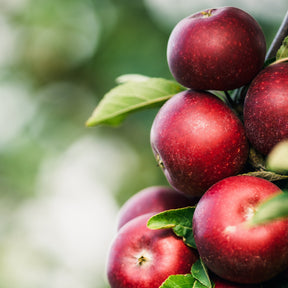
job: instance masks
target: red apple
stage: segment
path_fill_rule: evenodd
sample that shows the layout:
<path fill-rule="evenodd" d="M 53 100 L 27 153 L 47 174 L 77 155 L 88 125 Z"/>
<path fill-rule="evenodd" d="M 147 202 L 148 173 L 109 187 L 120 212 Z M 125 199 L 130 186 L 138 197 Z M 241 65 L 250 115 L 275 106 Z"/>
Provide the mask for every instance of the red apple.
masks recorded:
<path fill-rule="evenodd" d="M 190 273 L 191 268 L 198 258 L 198 253 L 193 249 L 185 245 L 182 239 L 177 237 L 171 229 L 152 230 L 147 227 L 147 221 L 153 214 L 149 213 L 136 217 L 124 225 L 118 232 L 113 242 L 108 256 L 107 271 L 108 280 L 112 288 L 158 288 L 170 275 L 179 274 L 185 274 Z"/>
<path fill-rule="evenodd" d="M 215 286 L 214 288 L 261 288 L 263 287 L 259 284 L 241 284 L 225 280 L 216 276 L 217 275 L 212 275 L 212 277 L 211 278 Z"/>
<path fill-rule="evenodd" d="M 150 138 L 152 149 L 158 162 L 171 186 L 178 191 L 195 196 L 201 196 L 210 186 L 223 178 L 237 174 L 243 167 L 247 159 L 248 153 L 248 146 L 243 126 L 241 122 L 233 112 L 222 100 L 208 92 L 200 91 L 188 90 L 179 93 L 170 98 L 160 109 L 154 120 L 151 130 Z"/>
<path fill-rule="evenodd" d="M 260 152 L 266 156 L 276 144 L 281 141 L 288 138 L 288 61 L 268 66 L 259 73 L 252 82 L 246 94 L 244 105 L 244 123 L 247 136 L 253 146 Z"/>
<path fill-rule="evenodd" d="M 132 219 L 140 215 L 148 213 L 158 213 L 164 211 L 164 210 L 180 208 L 195 205 L 199 199 L 190 197 L 176 191 L 170 187 L 162 186 L 152 186 L 144 189 L 135 194 L 127 200 L 121 208 L 118 215 L 118 230 L 126 223 Z"/>
<path fill-rule="evenodd" d="M 220 181 L 211 187 L 203 196 L 198 203 L 193 218 L 193 230 L 196 244 L 199 254 L 203 261 L 210 270 L 220 277 L 227 280 L 240 283 L 258 283 L 266 281 L 274 277 L 286 268 L 288 264 L 288 219 L 279 220 L 256 226 L 250 226 L 249 221 L 257 209 L 257 205 L 281 191 L 276 185 L 266 180 L 252 176 L 243 176 L 237 176 L 229 177 Z"/>
<path fill-rule="evenodd" d="M 261 28 L 254 18 L 245 12 L 237 8 L 231 7 L 221 7 L 223 8 L 211 9 L 199 12 L 181 20 L 173 29 L 168 41 L 167 54 L 168 64 L 171 72 L 175 79 L 181 84 L 190 88 L 202 90 L 231 90 L 247 84 L 251 81 L 263 66 L 266 50 L 266 43 L 264 34 Z"/>

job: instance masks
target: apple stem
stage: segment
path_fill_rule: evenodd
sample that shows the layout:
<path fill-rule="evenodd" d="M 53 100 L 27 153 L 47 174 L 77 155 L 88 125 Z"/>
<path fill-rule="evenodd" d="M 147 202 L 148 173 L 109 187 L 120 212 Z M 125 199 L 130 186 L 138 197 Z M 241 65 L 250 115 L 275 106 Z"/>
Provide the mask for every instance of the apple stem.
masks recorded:
<path fill-rule="evenodd" d="M 287 12 L 272 42 L 266 55 L 265 61 L 266 60 L 268 60 L 272 58 L 276 57 L 276 54 L 282 43 L 284 39 L 288 34 L 288 10 Z"/>

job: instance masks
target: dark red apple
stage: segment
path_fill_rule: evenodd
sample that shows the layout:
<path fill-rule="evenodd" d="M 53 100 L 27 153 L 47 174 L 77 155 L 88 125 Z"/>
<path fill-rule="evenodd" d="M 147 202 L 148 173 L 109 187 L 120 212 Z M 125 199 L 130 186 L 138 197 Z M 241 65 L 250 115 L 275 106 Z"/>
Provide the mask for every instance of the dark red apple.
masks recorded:
<path fill-rule="evenodd" d="M 198 253 L 193 249 L 186 246 L 181 238 L 176 237 L 172 230 L 168 229 L 154 230 L 147 228 L 147 221 L 153 214 L 149 213 L 136 217 L 124 225 L 118 232 L 111 246 L 108 257 L 107 270 L 107 275 L 111 288 L 158 288 L 170 275 L 179 274 L 185 274 L 190 273 L 191 268 L 198 258 Z"/>
<path fill-rule="evenodd" d="M 212 277 L 211 278 L 215 286 L 214 288 L 264 288 L 259 284 L 241 284 L 225 280 L 216 276 L 217 275 L 212 275 Z"/>
<path fill-rule="evenodd" d="M 265 37 L 261 28 L 254 18 L 247 13 L 237 8 L 231 7 L 221 7 L 223 8 L 210 9 L 197 13 L 183 19 L 174 27 L 168 41 L 167 54 L 168 64 L 171 72 L 175 79 L 181 84 L 189 88 L 204 90 L 231 90 L 247 84 L 251 81 L 263 66 L 266 50 L 266 44 Z"/>
<path fill-rule="evenodd" d="M 256 226 L 250 226 L 249 221 L 257 209 L 257 205 L 281 191 L 275 184 L 266 180 L 252 176 L 243 176 L 237 176 L 229 177 L 220 181 L 211 187 L 203 196 L 198 203 L 196 207 L 193 219 L 193 230 L 196 244 L 199 254 L 203 261 L 210 270 L 220 277 L 229 281 L 248 284 L 264 282 L 274 277 L 286 268 L 288 264 L 288 219 L 279 220 Z"/>
<path fill-rule="evenodd" d="M 223 178 L 237 174 L 243 167 L 247 159 L 248 153 L 248 146 L 243 125 L 236 115 L 222 100 L 208 92 L 200 91 L 189 90 L 179 93 L 170 98 L 160 109 L 154 120 L 151 130 L 150 138 L 152 149 L 158 162 L 171 186 L 178 191 L 195 196 L 201 196 L 210 186 Z"/>
<path fill-rule="evenodd" d="M 144 189 L 135 194 L 127 200 L 121 208 L 118 215 L 118 230 L 126 223 L 132 219 L 140 215 L 148 213 L 158 213 L 164 211 L 164 210 L 180 208 L 195 205 L 199 199 L 190 197 L 176 191 L 170 187 L 166 186 L 152 186 Z"/>
<path fill-rule="evenodd" d="M 288 61 L 268 66 L 259 73 L 252 82 L 246 94 L 244 105 L 244 123 L 247 136 L 253 147 L 266 156 L 276 144 L 281 141 L 288 138 Z"/>

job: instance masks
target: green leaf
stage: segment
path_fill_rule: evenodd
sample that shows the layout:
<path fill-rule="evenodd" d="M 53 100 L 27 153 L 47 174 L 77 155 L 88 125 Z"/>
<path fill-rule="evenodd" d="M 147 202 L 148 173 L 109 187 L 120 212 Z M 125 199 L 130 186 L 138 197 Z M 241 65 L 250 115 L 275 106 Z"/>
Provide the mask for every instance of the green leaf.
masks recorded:
<path fill-rule="evenodd" d="M 266 165 L 268 169 L 277 173 L 286 174 L 288 173 L 288 140 L 284 140 L 275 145 L 274 147 L 267 157 L 266 164 Z"/>
<path fill-rule="evenodd" d="M 259 205 L 255 213 L 251 219 L 250 220 L 250 224 L 253 225 L 257 225 L 281 218 L 288 217 L 288 193 L 280 193 L 265 201 L 265 202 Z"/>
<path fill-rule="evenodd" d="M 201 287 L 212 288 L 212 284 L 209 277 L 208 271 L 201 259 L 198 259 L 193 265 L 191 269 L 191 273 L 194 278 L 200 283 L 194 285 L 199 285 L 194 287 Z"/>
<path fill-rule="evenodd" d="M 173 275 L 169 276 L 166 280 L 159 288 L 192 288 L 195 280 L 191 274 L 186 274 L 188 275 Z"/>
<path fill-rule="evenodd" d="M 193 288 L 207 288 L 207 286 L 205 286 L 202 284 L 200 284 L 202 283 L 197 280 L 196 279 L 192 287 Z"/>
<path fill-rule="evenodd" d="M 174 233 L 178 236 L 183 238 L 183 240 L 187 245 L 196 249 L 196 245 L 194 239 L 192 228 L 192 223 L 195 207 L 184 207 L 186 208 L 173 209 L 164 211 L 153 216 L 149 220 L 147 224 L 148 228 L 153 229 L 173 229 Z"/>
<path fill-rule="evenodd" d="M 125 75 L 119 78 L 118 79 L 119 85 L 114 88 L 104 95 L 102 99 L 96 107 L 90 118 L 87 120 L 86 125 L 90 127 L 101 124 L 118 125 L 131 113 L 144 108 L 160 107 L 163 103 L 174 95 L 186 89 L 174 81 L 168 80 L 161 78 L 150 78 L 145 76 L 132 74 L 134 75 Z"/>
<path fill-rule="evenodd" d="M 287 58 L 288 56 L 288 36 L 286 36 L 276 54 L 276 60 L 282 59 L 283 58 Z"/>

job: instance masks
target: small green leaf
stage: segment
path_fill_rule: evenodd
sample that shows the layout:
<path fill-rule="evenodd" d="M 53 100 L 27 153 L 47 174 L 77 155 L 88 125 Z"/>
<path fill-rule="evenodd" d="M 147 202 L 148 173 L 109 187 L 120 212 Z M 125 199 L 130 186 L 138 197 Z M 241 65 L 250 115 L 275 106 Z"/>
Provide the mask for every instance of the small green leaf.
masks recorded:
<path fill-rule="evenodd" d="M 174 95 L 186 89 L 174 81 L 161 78 L 151 78 L 140 75 L 125 75 L 117 79 L 121 84 L 117 86 L 104 95 L 104 96 L 97 106 L 89 119 L 87 120 L 86 125 L 90 127 L 101 124 L 118 125 L 131 113 L 144 108 L 160 107 L 163 103 Z"/>
<path fill-rule="evenodd" d="M 202 284 L 200 284 L 202 283 L 197 280 L 196 279 L 192 287 L 193 288 L 207 288 L 207 286 L 205 286 Z"/>
<path fill-rule="evenodd" d="M 278 50 L 276 54 L 276 60 L 282 59 L 283 58 L 287 58 L 288 56 L 288 36 L 283 40 L 282 44 Z"/>
<path fill-rule="evenodd" d="M 147 224 L 148 228 L 153 229 L 173 229 L 174 233 L 178 236 L 183 238 L 183 240 L 187 245 L 196 249 L 196 245 L 194 239 L 192 228 L 192 221 L 195 207 L 184 207 L 186 208 L 173 209 L 164 211 L 153 216 L 149 220 Z"/>
<path fill-rule="evenodd" d="M 169 276 L 166 280 L 159 288 L 192 288 L 195 280 L 191 274 L 188 274 L 184 275 L 173 275 Z"/>
<path fill-rule="evenodd" d="M 191 273 L 194 278 L 200 283 L 195 287 L 199 287 L 212 288 L 212 284 L 209 277 L 208 271 L 201 259 L 198 259 L 193 265 L 191 269 Z"/>
<path fill-rule="evenodd" d="M 267 168 L 270 170 L 280 174 L 287 174 L 288 172 L 288 140 L 284 140 L 275 145 L 274 147 L 267 157 L 266 164 Z"/>
<path fill-rule="evenodd" d="M 269 222 L 270 221 L 286 217 L 288 217 L 288 193 L 279 193 L 266 201 L 259 205 L 255 213 L 251 219 L 250 220 L 250 224 L 253 225 L 257 225 Z"/>

